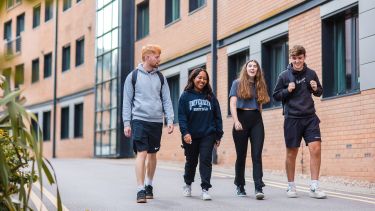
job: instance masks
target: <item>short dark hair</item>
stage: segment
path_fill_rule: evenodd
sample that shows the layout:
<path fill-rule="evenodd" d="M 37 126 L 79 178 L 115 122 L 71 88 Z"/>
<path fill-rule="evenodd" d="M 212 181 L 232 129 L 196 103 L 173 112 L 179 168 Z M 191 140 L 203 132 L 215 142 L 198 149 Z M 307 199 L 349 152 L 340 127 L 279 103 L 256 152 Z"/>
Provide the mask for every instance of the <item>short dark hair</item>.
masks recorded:
<path fill-rule="evenodd" d="M 297 56 L 302 55 L 306 56 L 306 52 L 305 48 L 301 45 L 294 45 L 289 51 L 289 55 L 292 56 Z"/>

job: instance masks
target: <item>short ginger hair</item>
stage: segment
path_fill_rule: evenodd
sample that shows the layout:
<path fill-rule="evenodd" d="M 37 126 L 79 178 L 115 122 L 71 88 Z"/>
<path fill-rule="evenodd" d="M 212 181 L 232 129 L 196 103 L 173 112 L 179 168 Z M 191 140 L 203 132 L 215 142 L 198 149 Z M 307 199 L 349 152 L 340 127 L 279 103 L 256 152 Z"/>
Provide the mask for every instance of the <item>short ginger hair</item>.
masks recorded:
<path fill-rule="evenodd" d="M 149 44 L 142 47 L 142 61 L 145 61 L 145 56 L 148 54 L 159 54 L 160 56 L 161 52 L 161 47 L 158 45 L 153 44 Z"/>

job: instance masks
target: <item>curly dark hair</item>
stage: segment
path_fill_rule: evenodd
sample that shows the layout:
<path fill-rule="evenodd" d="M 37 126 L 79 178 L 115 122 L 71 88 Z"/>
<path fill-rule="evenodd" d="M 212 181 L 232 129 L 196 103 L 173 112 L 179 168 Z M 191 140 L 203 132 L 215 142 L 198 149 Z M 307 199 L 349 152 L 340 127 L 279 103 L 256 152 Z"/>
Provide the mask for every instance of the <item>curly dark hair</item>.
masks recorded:
<path fill-rule="evenodd" d="M 201 71 L 205 72 L 207 76 L 207 83 L 203 89 L 203 93 L 206 95 L 206 99 L 211 100 L 211 99 L 213 96 L 213 92 L 209 82 L 210 82 L 209 78 L 209 74 L 208 73 L 205 69 L 201 68 L 196 68 L 192 70 L 188 78 L 188 80 L 187 85 L 186 85 L 184 90 L 186 91 L 193 90 L 194 88 L 194 79 L 198 76 Z"/>

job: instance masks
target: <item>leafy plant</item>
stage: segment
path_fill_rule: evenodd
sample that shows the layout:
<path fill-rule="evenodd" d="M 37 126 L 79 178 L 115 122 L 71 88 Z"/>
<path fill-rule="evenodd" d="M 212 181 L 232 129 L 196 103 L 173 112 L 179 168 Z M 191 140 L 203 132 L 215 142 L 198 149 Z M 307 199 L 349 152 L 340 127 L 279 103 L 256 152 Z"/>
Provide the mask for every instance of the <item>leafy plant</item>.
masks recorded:
<path fill-rule="evenodd" d="M 38 181 L 41 188 L 43 184 L 42 176 L 44 173 L 50 184 L 56 183 L 56 176 L 52 174 L 50 168 L 52 168 L 48 160 L 44 159 L 42 154 L 43 144 L 41 130 L 33 131 L 31 124 L 31 120 L 37 121 L 34 115 L 26 111 L 23 105 L 25 101 L 23 98 L 19 98 L 21 91 L 10 91 L 9 85 L 3 76 L 0 75 L 0 83 L 3 94 L 0 98 L 0 105 L 1 109 L 0 118 L 0 210 L 26 210 L 31 209 L 28 204 L 33 183 Z M 62 210 L 60 195 L 57 186 L 57 200 L 58 210 Z M 43 188 L 40 189 L 42 194 Z"/>

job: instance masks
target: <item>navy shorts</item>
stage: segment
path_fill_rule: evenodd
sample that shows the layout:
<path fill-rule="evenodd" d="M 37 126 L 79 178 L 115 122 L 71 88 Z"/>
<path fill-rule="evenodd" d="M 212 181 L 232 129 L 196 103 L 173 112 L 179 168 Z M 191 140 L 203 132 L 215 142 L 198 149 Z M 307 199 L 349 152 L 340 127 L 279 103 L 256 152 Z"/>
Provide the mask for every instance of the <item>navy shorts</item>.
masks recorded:
<path fill-rule="evenodd" d="M 301 142 L 303 137 L 307 146 L 310 143 L 316 141 L 321 141 L 321 136 L 320 129 L 319 125 L 320 121 L 317 115 L 314 115 L 314 116 L 306 118 L 289 118 L 285 119 L 284 124 L 284 133 L 285 143 L 287 148 L 291 148 L 300 147 Z"/>
<path fill-rule="evenodd" d="M 131 124 L 132 131 L 133 149 L 135 153 L 139 152 L 146 151 L 149 153 L 155 153 L 160 150 L 160 146 L 162 131 L 163 123 L 148 122 L 139 120 L 133 120 Z"/>

